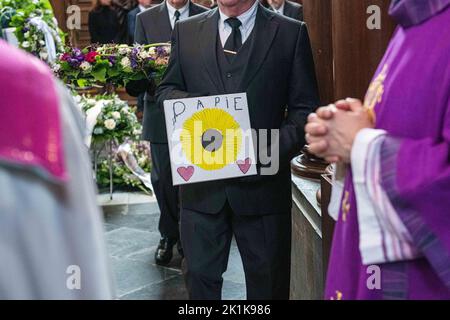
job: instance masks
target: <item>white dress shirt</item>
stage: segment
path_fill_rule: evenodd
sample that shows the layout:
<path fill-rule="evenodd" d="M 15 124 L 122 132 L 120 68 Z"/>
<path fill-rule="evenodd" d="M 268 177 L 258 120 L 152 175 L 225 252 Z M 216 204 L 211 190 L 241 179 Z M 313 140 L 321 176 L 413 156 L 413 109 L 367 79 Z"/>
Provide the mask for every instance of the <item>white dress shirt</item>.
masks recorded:
<path fill-rule="evenodd" d="M 242 40 L 243 45 L 251 33 L 254 27 L 259 1 L 257 0 L 252 7 L 242 14 L 237 17 L 241 22 L 242 24 L 240 28 Z M 219 36 L 223 47 L 226 42 L 232 31 L 231 26 L 224 21 L 230 17 L 226 15 L 219 9 L 220 18 L 219 19 Z"/>
<path fill-rule="evenodd" d="M 283 3 L 277 10 L 276 8 L 272 6 L 273 11 L 282 15 L 284 15 L 284 11 L 285 3 L 284 1 Z"/>
<path fill-rule="evenodd" d="M 166 1 L 167 9 L 168 9 L 169 19 L 171 24 L 172 30 L 174 27 L 176 18 L 175 16 L 175 12 L 178 10 L 180 12 L 180 16 L 179 20 L 182 20 L 189 17 L 189 7 L 190 1 L 187 1 L 185 5 L 182 8 L 178 9 L 175 8 L 168 3 L 168 1 Z"/>

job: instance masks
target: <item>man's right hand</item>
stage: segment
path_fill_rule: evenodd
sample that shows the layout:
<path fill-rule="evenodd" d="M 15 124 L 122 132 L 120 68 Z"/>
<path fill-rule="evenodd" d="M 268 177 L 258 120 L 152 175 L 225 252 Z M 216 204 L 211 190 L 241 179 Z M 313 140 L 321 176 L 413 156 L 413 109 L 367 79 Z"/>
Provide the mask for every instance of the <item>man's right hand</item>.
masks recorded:
<path fill-rule="evenodd" d="M 154 95 L 155 89 L 154 82 L 150 80 L 146 79 L 141 79 L 143 80 L 135 80 L 128 82 L 125 88 L 127 93 L 131 96 L 136 97 L 137 97 L 141 94 L 147 92 L 152 95 Z"/>

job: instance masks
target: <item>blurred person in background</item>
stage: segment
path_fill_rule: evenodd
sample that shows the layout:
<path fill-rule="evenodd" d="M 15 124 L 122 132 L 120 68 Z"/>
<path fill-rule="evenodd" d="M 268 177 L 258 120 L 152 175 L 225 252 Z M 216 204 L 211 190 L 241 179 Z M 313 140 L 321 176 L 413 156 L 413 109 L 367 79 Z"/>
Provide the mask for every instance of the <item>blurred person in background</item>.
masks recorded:
<path fill-rule="evenodd" d="M 165 121 L 163 111 L 157 107 L 155 96 L 155 82 L 146 80 L 130 81 L 127 86 L 127 91 L 132 97 L 145 93 L 144 104 L 143 131 L 142 139 L 151 142 L 151 156 L 153 165 L 151 175 L 152 183 L 161 213 L 159 224 L 159 230 L 161 234 L 161 238 L 155 254 L 155 262 L 160 265 L 168 265 L 173 257 L 173 248 L 176 244 L 179 254 L 183 257 L 183 252 L 179 238 L 179 201 L 178 186 L 173 186 Z M 135 41 L 143 45 L 164 42 L 170 42 L 173 29 L 177 22 L 207 11 L 207 8 L 195 4 L 188 0 L 168 0 L 137 15 Z"/>
<path fill-rule="evenodd" d="M 117 37 L 117 43 L 126 44 L 131 43 L 131 40 L 129 36 L 128 16 L 129 12 L 133 10 L 138 4 L 138 0 L 113 0 L 113 5 L 115 10 L 116 10 L 119 26 Z"/>
<path fill-rule="evenodd" d="M 130 44 L 134 43 L 134 37 L 136 26 L 136 19 L 138 14 L 142 12 L 151 7 L 152 3 L 152 0 L 138 0 L 138 5 L 132 10 L 128 13 L 127 22 L 128 20 L 128 32 L 129 42 Z"/>
<path fill-rule="evenodd" d="M 0 187 L 0 299 L 113 299 L 112 280 L 103 236 L 102 215 L 96 203 L 96 190 L 92 177 L 91 163 L 83 139 L 84 129 L 82 119 L 72 98 L 65 87 L 54 80 L 52 73 L 44 63 L 0 40 L 0 102 Z"/>
<path fill-rule="evenodd" d="M 128 13 L 127 22 L 128 20 L 128 35 L 129 43 L 131 46 L 134 42 L 134 36 L 136 27 L 136 23 L 137 15 L 142 12 L 148 9 L 152 6 L 152 0 L 138 0 L 138 5 L 132 10 Z M 141 93 L 138 97 L 137 105 L 138 109 L 139 112 L 143 112 L 144 106 L 144 101 L 145 93 Z"/>
<path fill-rule="evenodd" d="M 119 33 L 120 26 L 119 22 L 118 15 L 112 4 L 112 0 L 95 0 L 93 10 L 89 14 L 89 30 L 91 38 L 91 43 L 107 44 L 108 43 L 120 43 L 121 41 Z"/>
<path fill-rule="evenodd" d="M 298 4 L 298 3 L 286 0 L 267 0 L 268 6 L 269 4 L 268 8 L 282 15 L 298 20 L 303 21 L 303 9 L 302 5 Z"/>

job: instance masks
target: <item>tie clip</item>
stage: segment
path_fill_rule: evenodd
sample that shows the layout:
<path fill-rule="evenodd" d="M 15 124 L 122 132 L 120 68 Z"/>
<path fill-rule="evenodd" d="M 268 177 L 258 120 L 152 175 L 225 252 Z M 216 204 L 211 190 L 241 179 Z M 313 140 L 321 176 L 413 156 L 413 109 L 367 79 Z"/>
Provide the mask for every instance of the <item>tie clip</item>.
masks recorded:
<path fill-rule="evenodd" d="M 237 53 L 238 52 L 227 50 L 224 49 L 224 52 L 230 54 L 236 55 Z"/>

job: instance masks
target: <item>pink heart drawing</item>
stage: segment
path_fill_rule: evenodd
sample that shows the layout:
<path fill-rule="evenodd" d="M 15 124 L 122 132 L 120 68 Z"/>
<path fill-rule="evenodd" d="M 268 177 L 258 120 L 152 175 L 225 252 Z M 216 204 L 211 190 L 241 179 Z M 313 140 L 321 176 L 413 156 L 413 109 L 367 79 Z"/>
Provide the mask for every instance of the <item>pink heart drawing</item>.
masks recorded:
<path fill-rule="evenodd" d="M 194 173 L 194 168 L 193 166 L 189 166 L 187 167 L 179 167 L 177 170 L 178 174 L 187 182 L 190 180 Z"/>
<path fill-rule="evenodd" d="M 251 160 L 250 158 L 246 158 L 244 161 L 240 160 L 237 161 L 237 164 L 242 173 L 245 174 L 248 172 L 251 166 Z"/>

